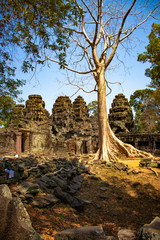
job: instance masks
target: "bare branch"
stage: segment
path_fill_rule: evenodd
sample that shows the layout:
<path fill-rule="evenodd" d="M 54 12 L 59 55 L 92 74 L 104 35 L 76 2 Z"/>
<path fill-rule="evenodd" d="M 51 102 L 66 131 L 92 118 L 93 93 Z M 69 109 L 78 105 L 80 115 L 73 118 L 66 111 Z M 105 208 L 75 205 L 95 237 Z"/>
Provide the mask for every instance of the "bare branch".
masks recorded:
<path fill-rule="evenodd" d="M 109 85 L 107 80 L 105 81 L 106 83 L 106 85 L 109 90 L 109 93 L 105 95 L 108 96 L 112 91 L 112 90 Z"/>
<path fill-rule="evenodd" d="M 95 89 L 89 90 L 91 91 L 87 91 L 82 87 L 81 87 L 77 84 L 72 83 L 69 79 L 69 76 L 68 79 L 67 78 L 69 85 L 71 85 L 79 89 L 70 97 L 73 97 L 77 92 L 81 90 L 86 93 L 91 93 L 97 91 L 96 89 L 97 83 L 94 88 Z"/>
<path fill-rule="evenodd" d="M 101 35 L 103 30 L 103 22 L 102 7 L 102 0 L 100 0 L 100 6 L 98 6 L 98 10 L 99 14 L 98 13 L 98 18 L 100 18 L 100 29 L 98 37 L 95 43 L 97 46 L 98 44 L 99 43 L 101 39 Z"/>
<path fill-rule="evenodd" d="M 92 43 L 87 34 L 85 30 L 85 23 L 84 16 L 83 14 L 82 21 L 82 31 L 85 38 L 87 42 L 91 45 L 92 45 Z"/>
<path fill-rule="evenodd" d="M 48 60 L 52 62 L 56 63 L 62 66 L 63 68 L 75 73 L 80 74 L 85 74 L 94 73 L 95 71 L 95 69 L 88 71 L 84 72 L 80 72 L 74 69 L 72 69 L 65 65 L 60 63 L 59 61 L 52 59 L 48 57 L 44 60 L 41 61 L 43 62 L 47 60 Z"/>
<path fill-rule="evenodd" d="M 94 22 L 97 23 L 97 22 L 93 15 L 91 11 L 87 5 L 84 0 L 81 0 L 83 4 L 84 4 L 92 18 L 93 18 Z"/>
<path fill-rule="evenodd" d="M 79 31 L 75 29 L 67 27 L 62 27 L 66 30 L 71 31 L 76 33 L 77 34 L 81 34 L 82 36 L 83 32 L 81 31 Z"/>
<path fill-rule="evenodd" d="M 110 55 L 107 61 L 106 62 L 105 67 L 106 69 L 108 65 L 109 65 L 113 58 L 116 50 L 118 46 L 120 39 L 120 35 L 121 35 L 124 24 L 128 16 L 136 2 L 136 0 L 133 0 L 133 1 L 130 7 L 124 16 L 122 20 L 121 26 L 120 26 L 116 41 L 116 42 Z"/>
<path fill-rule="evenodd" d="M 151 15 L 156 9 L 156 8 L 150 12 L 147 17 L 133 28 L 132 29 L 131 31 L 119 40 L 121 42 L 122 41 L 131 35 L 135 29 L 136 29 L 140 26 L 145 22 L 146 22 Z"/>

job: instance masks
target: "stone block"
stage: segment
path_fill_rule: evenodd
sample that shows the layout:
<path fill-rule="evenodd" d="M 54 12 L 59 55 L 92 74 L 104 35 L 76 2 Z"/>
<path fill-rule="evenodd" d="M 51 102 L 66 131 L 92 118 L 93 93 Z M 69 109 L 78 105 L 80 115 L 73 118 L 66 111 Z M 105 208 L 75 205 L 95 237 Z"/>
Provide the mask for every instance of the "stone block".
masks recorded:
<path fill-rule="evenodd" d="M 149 224 L 145 224 L 140 230 L 140 239 L 143 240 L 160 240 L 160 218 L 158 217 L 157 217 Z"/>
<path fill-rule="evenodd" d="M 85 227 L 76 228 L 65 230 L 56 234 L 55 239 L 56 240 L 71 240 L 69 239 L 76 240 L 106 240 L 106 237 L 104 232 L 102 226 L 89 226 Z"/>
<path fill-rule="evenodd" d="M 126 229 L 121 229 L 118 233 L 118 239 L 121 240 L 136 240 L 136 237 L 133 231 Z"/>

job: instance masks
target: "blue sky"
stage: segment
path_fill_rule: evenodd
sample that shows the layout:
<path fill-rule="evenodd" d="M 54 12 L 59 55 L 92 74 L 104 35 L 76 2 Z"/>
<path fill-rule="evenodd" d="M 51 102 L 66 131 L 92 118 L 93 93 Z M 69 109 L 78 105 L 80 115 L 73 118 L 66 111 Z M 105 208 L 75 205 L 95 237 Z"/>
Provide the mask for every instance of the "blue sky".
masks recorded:
<path fill-rule="evenodd" d="M 112 65 L 116 66 L 113 71 L 107 72 L 106 77 L 108 81 L 113 82 L 120 82 L 122 85 L 116 84 L 112 85 L 112 92 L 107 98 L 107 110 L 109 113 L 109 109 L 114 98 L 118 93 L 123 93 L 129 100 L 130 96 L 134 91 L 138 89 L 142 89 L 146 88 L 146 85 L 149 84 L 150 80 L 149 78 L 145 77 L 145 69 L 150 65 L 146 63 L 143 64 L 137 61 L 137 54 L 145 51 L 145 47 L 148 43 L 148 39 L 147 36 L 149 35 L 151 28 L 151 22 L 148 22 L 145 32 L 138 30 L 135 36 L 141 40 L 139 41 L 134 41 L 134 45 L 129 55 L 119 49 L 119 53 L 120 57 L 124 64 L 119 63 L 117 67 L 116 63 L 118 62 L 113 61 Z M 24 99 L 24 104 L 30 94 L 37 94 L 41 95 L 46 105 L 46 109 L 51 113 L 53 105 L 56 99 L 60 96 L 72 96 L 76 92 L 76 88 L 72 86 L 68 86 L 63 83 L 67 80 L 67 76 L 63 70 L 60 70 L 58 65 L 54 64 L 50 64 L 50 68 L 46 67 L 36 71 L 36 73 L 33 77 L 32 74 L 22 75 L 20 71 L 17 77 L 21 77 L 26 79 L 27 81 L 26 85 L 22 89 L 23 93 L 20 97 Z M 87 94 L 81 91 L 79 91 L 75 96 L 71 98 L 72 102 L 79 94 L 83 97 L 87 104 L 92 101 L 97 99 L 96 93 Z"/>
<path fill-rule="evenodd" d="M 149 85 L 150 79 L 145 77 L 144 73 L 149 64 L 145 63 L 144 64 L 137 61 L 137 53 L 142 53 L 145 49 L 145 47 L 148 42 L 146 36 L 144 36 L 144 42 L 139 45 L 133 49 L 131 55 L 127 56 L 123 59 L 124 63 L 117 66 L 113 70 L 106 74 L 107 81 L 116 82 L 120 82 L 122 85 L 116 84 L 112 84 L 112 92 L 107 98 L 107 111 L 111 106 L 111 104 L 114 98 L 118 93 L 122 93 L 129 99 L 131 94 L 138 89 L 144 89 L 148 83 Z M 49 69 L 46 65 L 46 67 L 42 69 L 37 71 L 35 75 L 32 78 L 32 74 L 24 75 L 23 76 L 27 80 L 27 84 L 22 88 L 23 94 L 20 96 L 25 100 L 23 103 L 27 100 L 29 95 L 33 94 L 37 94 L 41 95 L 46 105 L 46 109 L 51 113 L 53 105 L 57 97 L 66 95 L 70 97 L 76 92 L 76 88 L 72 86 L 68 86 L 63 83 L 67 79 L 67 75 L 63 70 L 59 70 L 59 66 L 55 64 L 51 64 Z M 92 101 L 97 99 L 96 93 L 87 94 L 81 91 L 70 99 L 73 101 L 79 94 L 83 97 L 87 104 Z"/>

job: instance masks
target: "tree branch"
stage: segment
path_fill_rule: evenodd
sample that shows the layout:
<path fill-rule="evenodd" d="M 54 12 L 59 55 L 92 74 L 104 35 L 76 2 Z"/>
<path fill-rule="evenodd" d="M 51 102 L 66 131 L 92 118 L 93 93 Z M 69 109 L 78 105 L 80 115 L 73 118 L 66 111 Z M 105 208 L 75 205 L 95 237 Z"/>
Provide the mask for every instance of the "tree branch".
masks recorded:
<path fill-rule="evenodd" d="M 80 85 L 74 84 L 69 80 L 69 76 L 68 78 L 68 82 L 70 86 L 71 85 L 79 89 L 70 97 L 73 97 L 77 92 L 81 90 L 86 93 L 91 93 L 97 91 L 96 89 L 97 83 L 94 88 L 95 89 L 89 90 L 91 91 L 86 91 L 84 88 L 79 86 Z"/>
<path fill-rule="evenodd" d="M 116 42 L 110 55 L 107 61 L 106 62 L 105 67 L 106 69 L 108 65 L 109 65 L 113 58 L 116 50 L 118 46 L 120 39 L 120 35 L 121 35 L 124 24 L 129 14 L 136 2 L 136 0 L 134 0 L 131 5 L 130 7 L 124 16 L 122 20 L 122 21 L 117 37 Z"/>
<path fill-rule="evenodd" d="M 93 18 L 94 22 L 97 23 L 97 22 L 93 15 L 91 11 L 87 5 L 84 1 L 85 0 L 81 0 L 83 4 L 84 4 L 92 18 Z"/>
<path fill-rule="evenodd" d="M 59 61 L 49 58 L 48 56 L 46 59 L 41 61 L 42 62 L 44 62 L 48 60 L 52 62 L 56 63 L 60 65 L 64 68 L 72 72 L 79 74 L 85 74 L 94 73 L 95 71 L 95 69 L 89 71 L 83 72 L 78 71 L 74 69 L 72 69 L 63 64 L 62 65 Z"/>

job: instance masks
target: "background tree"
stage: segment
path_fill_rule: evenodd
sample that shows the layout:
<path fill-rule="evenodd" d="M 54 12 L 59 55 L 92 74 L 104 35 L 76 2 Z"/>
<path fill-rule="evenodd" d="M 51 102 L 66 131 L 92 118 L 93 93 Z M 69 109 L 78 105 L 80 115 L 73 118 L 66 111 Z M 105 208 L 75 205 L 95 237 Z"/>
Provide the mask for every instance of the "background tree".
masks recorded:
<path fill-rule="evenodd" d="M 146 109 L 144 111 L 141 116 L 141 122 L 144 127 L 143 130 L 143 132 L 153 132 L 155 133 L 160 132 L 160 90 L 156 90 L 148 100 Z"/>
<path fill-rule="evenodd" d="M 14 109 L 15 103 L 11 97 L 2 95 L 1 97 L 0 95 L 0 126 L 4 126 L 4 127 L 8 126 L 9 121 L 11 117 L 12 111 Z"/>
<path fill-rule="evenodd" d="M 149 86 L 152 88 L 159 89 L 160 87 L 160 24 L 153 23 L 152 26 L 151 32 L 148 37 L 149 39 L 149 43 L 146 48 L 146 51 L 138 56 L 138 61 L 143 62 L 147 62 L 151 63 L 151 67 L 146 69 L 145 74 L 146 76 L 151 78 L 151 82 Z"/>
<path fill-rule="evenodd" d="M 138 61 L 143 62 L 143 63 L 147 62 L 151 63 L 151 67 L 146 69 L 145 74 L 146 76 L 151 78 L 151 82 L 148 87 L 151 87 L 147 89 L 142 90 L 138 90 L 133 93 L 130 98 L 130 103 L 133 108 L 134 108 L 135 114 L 135 118 L 136 130 L 140 132 L 159 132 L 160 130 L 160 24 L 153 23 L 152 26 L 151 32 L 148 37 L 149 39 L 149 43 L 146 48 L 147 52 L 146 50 L 144 53 L 138 55 Z"/>
<path fill-rule="evenodd" d="M 89 103 L 88 106 L 89 114 L 93 116 L 98 116 L 98 101 L 93 101 Z"/>
<path fill-rule="evenodd" d="M 155 91 L 147 88 L 146 89 L 140 90 L 136 90 L 130 97 L 130 103 L 131 107 L 133 107 L 135 114 L 135 130 L 138 132 L 143 132 L 143 131 L 145 128 L 141 121 L 141 117 L 142 113 L 146 110 L 149 99 L 150 99 L 154 92 Z"/>

